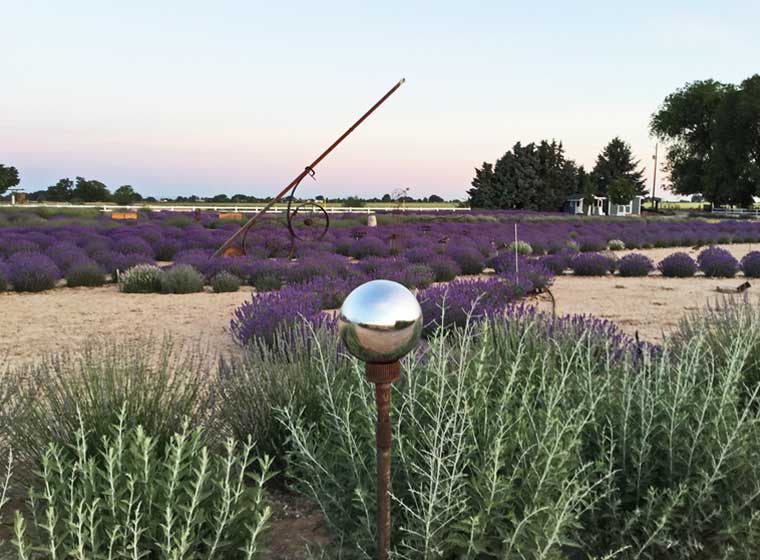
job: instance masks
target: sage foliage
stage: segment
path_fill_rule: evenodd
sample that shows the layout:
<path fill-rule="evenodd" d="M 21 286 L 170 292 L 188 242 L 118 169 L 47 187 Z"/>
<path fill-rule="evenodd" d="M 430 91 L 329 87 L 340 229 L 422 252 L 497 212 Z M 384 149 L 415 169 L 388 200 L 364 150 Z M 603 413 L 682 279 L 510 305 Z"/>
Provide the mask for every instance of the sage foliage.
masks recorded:
<path fill-rule="evenodd" d="M 252 559 L 261 557 L 263 535 L 271 514 L 262 489 L 270 476 L 271 461 L 265 457 L 259 458 L 252 476 L 246 475 L 253 462 L 253 444 L 249 441 L 241 446 L 228 439 L 221 454 L 212 452 L 204 445 L 202 431 L 185 424 L 164 450 L 160 450 L 156 440 L 140 426 L 128 430 L 125 406 L 111 434 L 92 448 L 83 422 L 76 434 L 74 453 L 68 453 L 57 443 L 50 443 L 42 453 L 39 480 L 30 492 L 31 519 L 16 511 L 13 544 L 19 559 L 37 558 L 128 559 L 231 558 Z"/>
<path fill-rule="evenodd" d="M 401 382 L 394 384 L 392 413 L 394 430 L 392 490 L 394 558 L 458 558 L 754 558 L 760 546 L 760 386 L 757 381 L 760 340 L 760 309 L 747 303 L 687 318 L 679 334 L 654 351 L 620 351 L 608 336 L 547 323 L 551 318 L 526 313 L 521 322 L 493 320 L 440 334 L 404 362 Z M 348 360 L 337 365 L 314 352 L 312 366 L 323 378 L 315 386 L 322 411 L 305 415 L 296 405 L 282 408 L 282 421 L 290 436 L 289 469 L 298 487 L 319 502 L 343 558 L 369 558 L 375 555 L 374 389 L 366 382 L 361 364 Z"/>

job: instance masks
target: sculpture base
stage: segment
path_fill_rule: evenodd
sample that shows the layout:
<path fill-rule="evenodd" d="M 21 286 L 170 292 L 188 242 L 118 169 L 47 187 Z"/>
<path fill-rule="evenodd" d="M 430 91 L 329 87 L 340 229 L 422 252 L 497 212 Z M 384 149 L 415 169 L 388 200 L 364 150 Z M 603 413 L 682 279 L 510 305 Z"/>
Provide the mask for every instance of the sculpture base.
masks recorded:
<path fill-rule="evenodd" d="M 369 382 L 376 384 L 383 384 L 395 382 L 400 378 L 400 364 L 399 360 L 394 362 L 386 363 L 366 363 L 366 377 Z"/>

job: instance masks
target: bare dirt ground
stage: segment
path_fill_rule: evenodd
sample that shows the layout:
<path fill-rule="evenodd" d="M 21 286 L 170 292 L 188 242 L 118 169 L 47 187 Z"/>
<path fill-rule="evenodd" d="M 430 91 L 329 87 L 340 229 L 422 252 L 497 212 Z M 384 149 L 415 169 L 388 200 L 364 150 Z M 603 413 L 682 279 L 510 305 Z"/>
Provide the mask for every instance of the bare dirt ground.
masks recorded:
<path fill-rule="evenodd" d="M 673 329 L 686 314 L 731 297 L 744 297 L 717 293 L 717 287 L 736 287 L 745 281 L 741 276 L 731 279 L 718 279 L 706 278 L 700 275 L 688 279 L 666 278 L 655 272 L 646 277 L 634 278 L 624 278 L 619 276 L 593 277 L 579 277 L 567 274 L 556 278 L 551 290 L 555 297 L 557 314 L 589 314 L 615 322 L 627 333 L 633 335 L 637 331 L 643 340 L 655 342 L 661 341 L 664 334 Z M 687 252 L 695 259 L 699 251 L 688 248 L 664 248 L 634 251 L 648 255 L 655 263 L 675 252 Z M 751 250 L 759 250 L 759 245 L 737 244 L 723 246 L 739 259 Z M 551 310 L 551 303 L 544 295 L 537 299 L 540 309 Z M 749 290 L 749 297 L 760 296 L 760 282 Z M 622 251 L 615 254 L 619 257 L 632 251 Z"/>
<path fill-rule="evenodd" d="M 229 324 L 235 308 L 251 297 L 251 289 L 222 294 L 206 293 L 181 295 L 145 294 L 122 294 L 114 284 L 98 288 L 60 288 L 40 293 L 0 293 L 0 360 L 9 365 L 31 360 L 43 354 L 61 351 L 76 351 L 84 342 L 97 337 L 122 338 L 168 334 L 179 342 L 198 342 L 218 352 L 238 351 L 229 333 Z M 699 276 L 689 279 L 670 279 L 654 274 L 644 278 L 560 276 L 552 289 L 559 314 L 590 314 L 615 321 L 630 335 L 638 330 L 643 339 L 655 341 L 661 339 L 663 333 L 673 328 L 685 313 L 699 309 L 723 296 L 716 292 L 717 286 L 737 286 L 742 279 L 709 279 Z M 664 248 L 641 251 L 656 262 L 675 251 L 697 252 L 689 249 Z M 753 248 L 747 244 L 725 246 L 738 258 Z M 540 307 L 548 309 L 550 305 L 543 296 L 539 301 Z M 750 289 L 750 296 L 756 290 L 760 293 L 760 285 Z"/>

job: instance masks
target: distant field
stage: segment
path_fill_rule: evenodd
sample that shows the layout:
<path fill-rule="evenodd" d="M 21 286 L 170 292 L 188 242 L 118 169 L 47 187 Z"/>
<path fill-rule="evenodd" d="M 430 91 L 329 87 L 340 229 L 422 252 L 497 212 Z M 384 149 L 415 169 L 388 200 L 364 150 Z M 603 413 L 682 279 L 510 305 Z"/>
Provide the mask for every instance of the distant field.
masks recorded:
<path fill-rule="evenodd" d="M 201 206 L 235 207 L 258 206 L 262 206 L 266 204 L 265 202 L 255 203 L 226 203 L 206 202 L 184 203 L 160 202 L 158 203 L 137 203 L 136 206 L 157 207 L 169 207 L 188 206 L 186 207 Z M 410 202 L 404 204 L 402 208 L 411 209 L 450 208 L 457 208 L 459 203 L 449 202 L 436 203 L 424 202 Z M 359 207 L 374 208 L 394 208 L 399 207 L 396 203 L 390 202 L 369 202 Z M 333 202 L 319 203 L 326 208 L 340 208 L 344 207 L 343 203 Z M 279 203 L 274 206 L 276 208 L 283 208 L 287 206 L 287 203 Z"/>
<path fill-rule="evenodd" d="M 664 210 L 701 210 L 706 205 L 710 204 L 706 202 L 689 202 L 667 201 L 661 201 L 659 204 L 659 209 Z M 652 207 L 651 202 L 645 201 L 642 206 L 647 209 Z M 760 204 L 755 204 L 753 208 L 760 208 Z"/>
<path fill-rule="evenodd" d="M 240 202 L 236 203 L 231 202 L 138 202 L 127 206 L 148 209 L 156 209 L 185 207 L 189 208 L 198 207 L 243 208 L 259 208 L 265 206 L 267 202 Z M 387 203 L 381 202 L 368 202 L 361 206 L 354 206 L 350 208 L 380 208 L 389 209 L 402 208 L 407 210 L 444 209 L 459 209 L 459 203 L 451 202 L 432 203 L 428 202 L 410 202 L 400 206 L 392 202 Z M 93 206 L 114 208 L 120 206 L 112 202 L 91 202 L 84 205 L 71 205 L 71 208 L 86 206 Z M 327 209 L 339 209 L 345 207 L 343 203 L 333 202 L 319 203 Z M 287 207 L 287 203 L 277 203 L 272 208 L 283 209 Z M 35 203 L 27 205 L 18 205 L 13 208 L 33 208 Z M 61 208 L 67 208 L 68 204 L 62 203 Z M 0 207 L 10 207 L 10 205 L 0 204 Z M 460 208 L 465 211 L 469 208 Z M 52 205 L 59 203 L 48 203 Z"/>
<path fill-rule="evenodd" d="M 659 209 L 664 210 L 695 210 L 702 209 L 705 203 L 691 202 L 663 201 L 659 202 Z M 643 208 L 651 208 L 652 206 L 651 202 L 647 201 L 642 204 Z"/>

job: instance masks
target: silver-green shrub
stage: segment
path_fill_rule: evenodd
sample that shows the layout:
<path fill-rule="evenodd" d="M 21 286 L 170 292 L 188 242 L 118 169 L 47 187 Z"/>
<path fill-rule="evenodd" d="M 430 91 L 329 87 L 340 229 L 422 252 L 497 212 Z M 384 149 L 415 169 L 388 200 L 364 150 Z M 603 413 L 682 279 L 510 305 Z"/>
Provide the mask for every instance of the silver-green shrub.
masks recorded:
<path fill-rule="evenodd" d="M 427 348 L 405 360 L 403 376 L 393 389 L 393 537 L 396 558 L 422 559 L 443 558 L 753 558 L 760 547 L 760 385 L 747 378 L 747 367 L 752 368 L 758 333 L 727 329 L 720 343 L 712 342 L 714 324 L 707 318 L 693 328 L 688 346 L 669 341 L 655 354 L 620 353 L 615 341 L 577 331 L 563 333 L 558 327 L 547 337 L 547 317 L 527 315 L 521 324 L 492 321 L 431 339 Z M 290 439 L 289 468 L 299 487 L 319 503 L 347 557 L 373 557 L 375 532 L 374 390 L 365 380 L 361 363 L 321 360 L 317 351 L 312 365 L 323 379 L 314 385 L 320 410 L 304 416 L 295 406 L 284 406 L 281 415 Z M 755 324 L 760 322 L 760 309 L 752 307 Z"/>
<path fill-rule="evenodd" d="M 213 452 L 203 445 L 203 431 L 190 429 L 187 423 L 162 451 L 153 436 L 140 426 L 128 430 L 126 407 L 112 433 L 93 446 L 87 443 L 88 435 L 83 425 L 76 433 L 76 443 L 71 454 L 54 442 L 43 448 L 38 483 L 29 494 L 33 515 L 30 521 L 16 512 L 14 544 L 19 558 L 77 558 L 128 559 L 231 558 L 252 559 L 261 557 L 263 538 L 271 513 L 264 494 L 264 485 L 271 476 L 271 462 L 267 457 L 253 458 L 254 445 L 250 441 L 242 446 L 229 439 L 221 452 Z M 254 475 L 246 474 L 255 462 Z"/>
<path fill-rule="evenodd" d="M 532 254 L 533 250 L 532 246 L 527 242 L 522 240 L 518 240 L 510 243 L 506 250 L 512 253 L 516 252 L 521 255 L 528 256 Z"/>
<path fill-rule="evenodd" d="M 241 281 L 239 277 L 227 271 L 219 271 L 211 280 L 211 284 L 212 288 L 215 293 L 233 292 L 237 292 L 241 285 Z"/>
<path fill-rule="evenodd" d="M 34 364 L 22 366 L 8 373 L 13 384 L 15 411 L 11 422 L 6 423 L 1 438 L 7 436 L 20 464 L 35 468 L 39 465 L 39 453 L 52 442 L 68 448 L 76 443 L 75 434 L 83 422 L 90 443 L 95 444 L 109 434 L 123 406 L 127 412 L 128 429 L 141 424 L 159 445 L 165 446 L 187 418 L 196 426 L 203 424 L 208 417 L 213 395 L 213 380 L 210 360 L 202 348 L 190 346 L 178 347 L 169 339 L 146 338 L 135 340 L 91 340 L 78 352 L 44 356 Z"/>
<path fill-rule="evenodd" d="M 18 381 L 15 376 L 7 366 L 0 367 L 0 463 L 3 459 L 3 452 L 8 443 L 8 436 L 9 428 L 16 419 L 17 410 L 20 408 L 19 398 Z"/>
<path fill-rule="evenodd" d="M 244 355 L 237 357 L 231 356 L 220 360 L 217 389 L 218 405 L 215 416 L 221 431 L 227 436 L 242 439 L 252 436 L 261 451 L 267 453 L 280 463 L 284 457 L 287 433 L 277 419 L 276 409 L 289 406 L 300 411 L 302 418 L 318 422 L 321 409 L 319 386 L 324 381 L 322 370 L 345 371 L 346 361 L 339 359 L 336 334 L 333 329 L 313 328 L 310 324 L 287 332 L 273 333 L 273 344 L 268 344 L 257 338 L 253 338 Z"/>
<path fill-rule="evenodd" d="M 139 264 L 119 274 L 119 287 L 122 292 L 129 293 L 150 293 L 162 291 L 161 290 L 163 272 L 159 267 L 148 264 Z"/>
<path fill-rule="evenodd" d="M 160 278 L 161 290 L 164 293 L 181 294 L 193 293 L 202 291 L 205 283 L 204 276 L 193 267 L 187 264 L 179 264 L 164 271 Z"/>
<path fill-rule="evenodd" d="M 623 250 L 626 248 L 625 242 L 619 239 L 612 239 L 608 241 L 608 249 L 612 251 L 616 251 Z"/>

